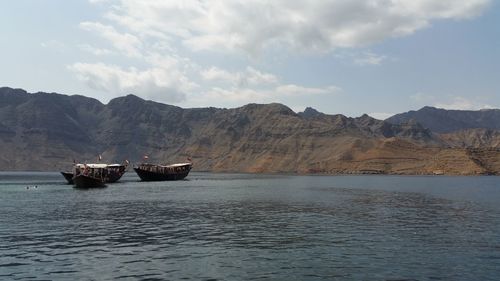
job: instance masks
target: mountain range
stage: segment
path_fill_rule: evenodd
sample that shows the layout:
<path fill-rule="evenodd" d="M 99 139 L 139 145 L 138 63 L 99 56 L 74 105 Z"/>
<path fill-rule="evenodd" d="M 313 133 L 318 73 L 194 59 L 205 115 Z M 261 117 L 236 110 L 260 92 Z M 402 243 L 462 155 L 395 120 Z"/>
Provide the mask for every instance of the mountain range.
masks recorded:
<path fill-rule="evenodd" d="M 500 110 L 464 111 L 438 109 L 429 107 L 396 115 L 386 120 L 378 120 L 366 115 L 355 118 L 321 113 L 311 107 L 298 114 L 283 104 L 252 104 L 230 109 L 212 108 L 184 108 L 145 100 L 133 95 L 116 98 L 104 105 L 98 100 L 82 96 L 40 92 L 31 94 L 23 90 L 4 87 L 0 89 L 0 170 L 57 170 L 69 168 L 73 161 L 84 162 L 95 162 L 100 154 L 106 162 L 121 162 L 127 159 L 134 163 L 140 162 L 145 154 L 151 162 L 179 162 L 191 157 L 194 163 L 194 169 L 200 171 L 270 173 L 311 173 L 334 174 L 364 173 L 378 174 L 500 174 Z"/>
<path fill-rule="evenodd" d="M 387 119 L 387 121 L 396 124 L 406 123 L 411 120 L 416 120 L 425 127 L 437 133 L 449 133 L 466 129 L 471 129 L 478 128 L 500 130 L 500 109 L 485 109 L 477 111 L 463 110 L 447 110 L 427 106 L 417 111 L 411 111 L 395 115 Z"/>

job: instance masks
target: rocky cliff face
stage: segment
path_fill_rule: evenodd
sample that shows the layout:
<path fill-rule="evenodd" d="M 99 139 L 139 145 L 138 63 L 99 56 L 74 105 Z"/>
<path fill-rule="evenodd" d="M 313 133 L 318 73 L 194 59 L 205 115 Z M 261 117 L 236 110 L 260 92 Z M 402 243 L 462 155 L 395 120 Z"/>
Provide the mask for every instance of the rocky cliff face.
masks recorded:
<path fill-rule="evenodd" d="M 413 120 L 421 124 L 432 131 L 438 133 L 448 133 L 468 129 L 478 128 L 500 130 L 500 109 L 491 109 L 475 111 L 459 110 L 447 110 L 427 106 L 417 111 L 411 111 L 395 115 L 387 119 L 386 121 L 395 124 L 405 123 Z"/>
<path fill-rule="evenodd" d="M 462 130 L 451 133 L 444 134 L 440 134 L 439 138 L 450 146 L 454 147 L 477 148 L 475 149 L 486 148 L 500 148 L 500 131 L 496 130 L 488 129 L 465 129 L 467 130 Z"/>
<path fill-rule="evenodd" d="M 310 109 L 298 114 L 282 104 L 250 104 L 239 108 L 229 109 L 206 108 L 186 109 L 145 100 L 132 95 L 115 99 L 105 105 L 96 100 L 84 97 L 44 93 L 29 94 L 24 91 L 0 87 L 0 170 L 56 170 L 68 167 L 73 160 L 93 162 L 100 153 L 107 162 L 120 162 L 127 159 L 134 163 L 140 161 L 143 155 L 149 155 L 150 161 L 166 162 L 183 161 L 188 157 L 192 157 L 196 170 L 237 172 L 352 173 L 429 174 L 435 173 L 464 174 L 499 173 L 500 153 L 496 148 L 495 135 L 477 142 L 459 135 L 438 135 L 414 121 L 397 124 L 374 119 L 366 115 L 353 119 L 342 115 L 328 115 Z M 484 137 L 480 131 L 477 136 Z M 463 142 L 475 144 L 469 146 Z"/>

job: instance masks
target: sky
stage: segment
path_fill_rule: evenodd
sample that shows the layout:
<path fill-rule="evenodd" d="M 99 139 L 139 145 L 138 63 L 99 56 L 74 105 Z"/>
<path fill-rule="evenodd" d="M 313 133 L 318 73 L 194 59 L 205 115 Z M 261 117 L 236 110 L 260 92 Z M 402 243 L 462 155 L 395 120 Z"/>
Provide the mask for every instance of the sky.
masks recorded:
<path fill-rule="evenodd" d="M 428 106 L 450 109 L 475 110 L 500 107 L 500 2 L 492 0 L 257 0 L 185 0 L 181 1 L 153 0 L 43 0 L 0 0 L 0 86 L 19 88 L 32 92 L 40 91 L 93 97 L 105 103 L 116 97 L 132 94 L 150 100 L 185 107 L 238 107 L 250 103 L 283 103 L 298 113 L 309 106 L 328 114 L 342 114 L 353 117 L 366 113 L 380 119 L 402 112 Z"/>

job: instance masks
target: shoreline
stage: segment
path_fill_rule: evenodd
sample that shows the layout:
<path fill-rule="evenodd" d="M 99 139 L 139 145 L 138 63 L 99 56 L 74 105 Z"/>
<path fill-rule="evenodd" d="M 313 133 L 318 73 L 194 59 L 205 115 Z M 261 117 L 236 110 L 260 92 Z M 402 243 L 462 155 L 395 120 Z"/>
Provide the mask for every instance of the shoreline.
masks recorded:
<path fill-rule="evenodd" d="M 432 173 L 412 173 L 382 172 L 349 171 L 344 173 L 338 172 L 316 172 L 312 173 L 294 172 L 259 172 L 237 171 L 225 171 L 193 170 L 190 172 L 201 173 L 226 174 L 264 175 L 268 175 L 273 176 L 273 175 L 300 176 L 411 176 L 434 177 L 439 177 L 460 176 L 471 177 L 486 176 L 491 177 L 500 176 L 500 173 L 442 173 L 438 174 Z M 0 174 L 20 173 L 18 174 L 27 173 L 54 173 L 58 174 L 62 171 L 56 170 L 0 170 Z M 134 174 L 133 171 L 129 171 L 129 172 Z"/>

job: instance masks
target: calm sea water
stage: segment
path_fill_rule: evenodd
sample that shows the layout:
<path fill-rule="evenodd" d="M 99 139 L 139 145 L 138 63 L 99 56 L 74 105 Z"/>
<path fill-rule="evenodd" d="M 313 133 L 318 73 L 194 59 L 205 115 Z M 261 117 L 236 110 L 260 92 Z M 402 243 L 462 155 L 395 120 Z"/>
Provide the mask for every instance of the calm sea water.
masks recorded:
<path fill-rule="evenodd" d="M 193 173 L 185 181 L 173 182 L 143 183 L 130 171 L 120 182 L 103 189 L 77 190 L 63 183 L 63 177 L 56 173 L 0 173 L 0 280 L 312 280 L 500 280 L 500 177 L 413 177 L 377 176 L 287 176 Z"/>

